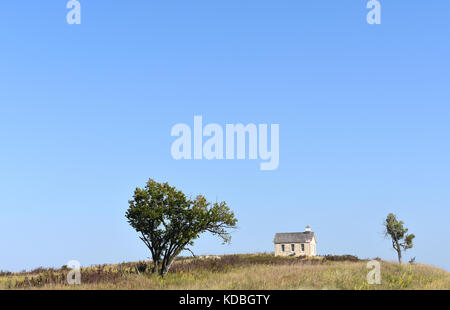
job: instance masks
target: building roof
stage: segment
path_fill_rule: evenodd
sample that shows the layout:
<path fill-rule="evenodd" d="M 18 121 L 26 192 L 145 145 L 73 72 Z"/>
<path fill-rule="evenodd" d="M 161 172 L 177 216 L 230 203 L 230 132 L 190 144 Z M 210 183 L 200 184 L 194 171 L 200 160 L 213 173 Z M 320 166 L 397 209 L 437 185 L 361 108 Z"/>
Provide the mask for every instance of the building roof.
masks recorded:
<path fill-rule="evenodd" d="M 274 242 L 275 244 L 284 243 L 309 243 L 311 242 L 313 238 L 315 238 L 314 232 L 296 232 L 294 233 L 279 233 L 275 234 Z"/>

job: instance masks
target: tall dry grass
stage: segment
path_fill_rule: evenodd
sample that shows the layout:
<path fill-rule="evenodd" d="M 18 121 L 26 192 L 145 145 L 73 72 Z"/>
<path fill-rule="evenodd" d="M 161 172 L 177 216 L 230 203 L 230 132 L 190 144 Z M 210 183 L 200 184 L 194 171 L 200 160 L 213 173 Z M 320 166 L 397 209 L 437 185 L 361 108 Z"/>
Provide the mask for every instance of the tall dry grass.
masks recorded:
<path fill-rule="evenodd" d="M 149 265 L 143 267 L 143 262 L 118 265 L 110 265 L 96 266 L 83 269 L 82 274 L 82 286 L 68 286 L 57 277 L 47 281 L 42 279 L 50 279 L 51 273 L 47 270 L 28 274 L 28 280 L 24 279 L 25 274 L 12 274 L 0 276 L 0 288 L 41 289 L 151 289 L 190 290 L 196 289 L 255 290 L 265 289 L 274 290 L 330 289 L 334 290 L 401 289 L 450 289 L 450 274 L 443 270 L 429 266 L 417 264 L 413 265 L 409 264 L 401 265 L 389 262 L 381 262 L 381 273 L 382 281 L 381 285 L 368 285 L 366 278 L 367 274 L 366 261 L 362 261 L 352 258 L 329 257 L 324 259 L 280 258 L 269 255 L 234 255 L 223 257 L 219 259 L 180 259 L 174 265 L 170 273 L 163 279 L 147 272 Z M 64 278 L 65 270 L 52 271 Z"/>

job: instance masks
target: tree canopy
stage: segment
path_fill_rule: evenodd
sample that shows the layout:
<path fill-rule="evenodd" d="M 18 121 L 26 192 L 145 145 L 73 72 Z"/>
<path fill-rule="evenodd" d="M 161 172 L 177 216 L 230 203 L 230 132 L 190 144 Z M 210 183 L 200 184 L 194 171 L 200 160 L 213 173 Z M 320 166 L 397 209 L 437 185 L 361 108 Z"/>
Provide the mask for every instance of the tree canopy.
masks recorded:
<path fill-rule="evenodd" d="M 164 276 L 168 271 L 175 257 L 185 250 L 190 251 L 189 247 L 203 232 L 209 232 L 220 237 L 224 243 L 228 243 L 232 240 L 228 229 L 236 228 L 237 220 L 226 202 L 209 203 L 204 196 L 200 195 L 193 199 L 188 199 L 184 193 L 166 183 L 159 183 L 150 179 L 143 189 L 135 188 L 133 199 L 129 201 L 129 207 L 126 214 L 129 224 L 140 234 L 140 238 L 150 250 L 153 261 L 153 272 Z"/>

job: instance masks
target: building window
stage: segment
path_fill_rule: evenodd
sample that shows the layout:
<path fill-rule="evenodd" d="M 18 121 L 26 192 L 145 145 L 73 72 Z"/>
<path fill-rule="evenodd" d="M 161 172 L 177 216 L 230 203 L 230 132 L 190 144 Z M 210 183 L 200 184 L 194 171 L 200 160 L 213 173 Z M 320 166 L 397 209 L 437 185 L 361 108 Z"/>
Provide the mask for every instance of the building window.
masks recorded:
<path fill-rule="evenodd" d="M 291 244 L 291 251 L 295 251 L 295 245 L 293 244 Z"/>
<path fill-rule="evenodd" d="M 305 250 L 304 244 L 301 244 L 301 249 L 303 253 Z"/>
<path fill-rule="evenodd" d="M 284 252 L 285 250 L 285 245 L 283 245 L 285 244 L 281 245 L 281 251 Z"/>

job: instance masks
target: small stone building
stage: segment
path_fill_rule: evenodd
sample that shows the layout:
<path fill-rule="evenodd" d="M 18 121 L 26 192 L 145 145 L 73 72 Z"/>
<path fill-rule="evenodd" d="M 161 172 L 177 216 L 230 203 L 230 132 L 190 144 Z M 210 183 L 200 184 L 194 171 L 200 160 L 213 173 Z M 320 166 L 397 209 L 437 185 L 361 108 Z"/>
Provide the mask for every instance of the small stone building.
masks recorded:
<path fill-rule="evenodd" d="M 275 256 L 307 256 L 309 257 L 317 255 L 316 249 L 317 241 L 314 233 L 308 225 L 304 232 L 286 233 L 277 233 L 274 238 Z"/>

